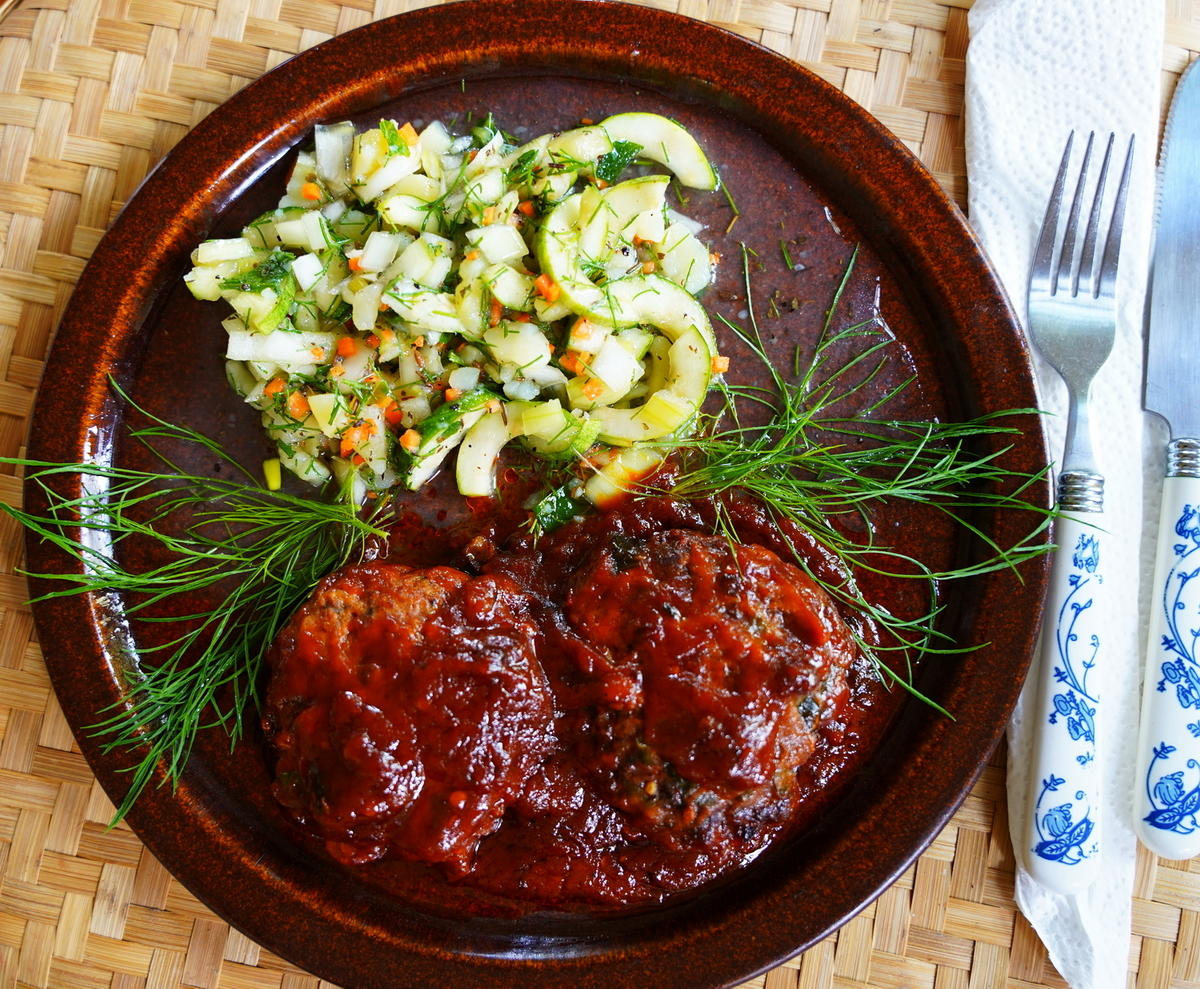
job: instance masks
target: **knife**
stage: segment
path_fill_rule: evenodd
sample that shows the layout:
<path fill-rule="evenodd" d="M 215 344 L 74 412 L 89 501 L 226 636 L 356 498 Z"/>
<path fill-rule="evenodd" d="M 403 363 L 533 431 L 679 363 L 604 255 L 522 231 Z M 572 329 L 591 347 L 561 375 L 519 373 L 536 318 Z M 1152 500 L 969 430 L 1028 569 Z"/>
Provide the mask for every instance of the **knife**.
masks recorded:
<path fill-rule="evenodd" d="M 1164 418 L 1170 430 L 1147 636 L 1134 797 L 1134 821 L 1139 838 L 1153 851 L 1168 859 L 1187 859 L 1200 853 L 1200 628 L 1200 336 L 1195 327 L 1200 305 L 1200 75 L 1194 61 L 1181 77 L 1171 105 L 1160 158 L 1157 221 L 1152 263 L 1144 408 Z"/>

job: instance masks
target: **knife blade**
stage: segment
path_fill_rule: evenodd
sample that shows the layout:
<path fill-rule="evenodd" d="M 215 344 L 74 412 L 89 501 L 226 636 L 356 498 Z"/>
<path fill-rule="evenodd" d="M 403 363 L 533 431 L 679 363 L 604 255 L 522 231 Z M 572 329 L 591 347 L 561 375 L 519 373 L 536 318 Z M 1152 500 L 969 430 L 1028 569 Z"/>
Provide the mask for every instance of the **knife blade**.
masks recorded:
<path fill-rule="evenodd" d="M 1150 278 L 1150 299 L 1144 401 L 1145 409 L 1162 417 L 1170 428 L 1146 646 L 1134 800 L 1134 822 L 1139 837 L 1151 850 L 1169 859 L 1187 859 L 1200 853 L 1200 655 L 1200 578 L 1200 527 L 1200 340 L 1194 324 L 1200 309 L 1200 75 L 1194 61 L 1181 77 L 1173 98 L 1160 156 L 1157 219 Z"/>

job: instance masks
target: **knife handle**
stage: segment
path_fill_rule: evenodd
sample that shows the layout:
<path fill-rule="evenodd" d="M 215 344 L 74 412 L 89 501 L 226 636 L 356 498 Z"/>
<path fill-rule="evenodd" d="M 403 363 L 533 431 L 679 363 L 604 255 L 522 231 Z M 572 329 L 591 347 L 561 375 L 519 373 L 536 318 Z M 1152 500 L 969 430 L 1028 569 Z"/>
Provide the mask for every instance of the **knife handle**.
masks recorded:
<path fill-rule="evenodd" d="M 1200 695 L 1200 505 L 1200 477 L 1169 476 L 1164 479 L 1146 651 L 1133 811 L 1136 831 L 1144 845 L 1167 859 L 1188 859 L 1200 853 Z M 1171 459 L 1176 460 L 1178 439 L 1172 443 Z"/>
<path fill-rule="evenodd" d="M 1102 511 L 1061 515 L 1055 522 L 1055 551 L 1039 651 L 1032 717 L 1035 737 L 1026 832 L 1023 836 L 1027 869 L 1036 881 L 1061 894 L 1077 893 L 1089 886 L 1098 873 L 1100 847 L 1099 792 L 1096 751 L 1100 664 L 1107 661 L 1109 646 L 1102 625 L 1111 603 L 1106 600 L 1104 570 L 1109 563 Z"/>

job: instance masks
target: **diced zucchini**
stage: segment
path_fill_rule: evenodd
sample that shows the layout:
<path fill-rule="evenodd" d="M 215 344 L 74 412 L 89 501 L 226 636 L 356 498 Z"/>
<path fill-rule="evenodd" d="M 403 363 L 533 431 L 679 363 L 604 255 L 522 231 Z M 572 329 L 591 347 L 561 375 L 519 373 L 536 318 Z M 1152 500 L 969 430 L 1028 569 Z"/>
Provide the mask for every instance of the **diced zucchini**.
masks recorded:
<path fill-rule="evenodd" d="M 348 121 L 330 125 L 316 125 L 314 132 L 314 139 L 316 167 L 318 175 L 326 185 L 337 195 L 341 195 L 350 187 L 350 162 L 354 140 L 354 125 Z"/>
<path fill-rule="evenodd" d="M 627 390 L 642 374 L 641 364 L 619 341 L 610 335 L 588 366 L 589 373 L 602 380 L 611 388 Z"/>
<path fill-rule="evenodd" d="M 294 298 L 296 287 L 295 279 L 289 276 L 275 288 L 268 287 L 259 292 L 234 292 L 227 297 L 230 305 L 251 331 L 262 334 L 267 334 L 281 326 L 287 315 Z"/>
<path fill-rule="evenodd" d="M 497 362 L 510 364 L 519 369 L 525 369 L 548 363 L 551 355 L 550 345 L 544 334 L 536 324 L 504 320 L 494 327 L 484 330 L 483 339 Z"/>
<path fill-rule="evenodd" d="M 434 233 L 425 232 L 404 249 L 397 260 L 398 271 L 402 276 L 428 288 L 438 288 L 444 283 L 450 272 L 453 260 L 453 242 Z"/>
<path fill-rule="evenodd" d="M 613 459 L 587 481 L 584 487 L 584 496 L 595 505 L 603 508 L 635 489 L 637 482 L 658 467 L 664 459 L 664 453 L 652 447 L 640 446 L 619 451 Z"/>
<path fill-rule="evenodd" d="M 487 226 L 471 229 L 466 232 L 467 243 L 479 250 L 483 257 L 490 263 L 512 264 L 524 258 L 529 252 L 527 245 L 519 232 L 513 227 L 504 223 L 494 223 Z"/>
<path fill-rule="evenodd" d="M 308 396 L 308 402 L 311 414 L 321 432 L 328 438 L 337 438 L 350 423 L 351 415 L 344 396 L 339 393 L 316 393 Z"/>
<path fill-rule="evenodd" d="M 255 254 L 255 247 L 244 237 L 224 239 L 215 239 L 202 242 L 193 252 L 192 259 L 195 265 L 204 265 L 241 259 Z"/>
<path fill-rule="evenodd" d="M 455 298 L 447 293 L 433 291 L 422 287 L 407 279 L 400 279 L 383 292 L 382 302 L 403 319 L 421 329 L 444 333 L 462 333 L 464 328 L 457 314 L 457 304 Z"/>
<path fill-rule="evenodd" d="M 527 311 L 531 304 L 534 292 L 534 280 L 530 276 L 522 274 L 506 264 L 494 264 L 483 272 L 482 279 L 487 286 L 491 294 L 501 305 L 513 310 Z"/>
<path fill-rule="evenodd" d="M 598 423 L 584 416 L 575 415 L 564 409 L 557 399 L 544 402 L 508 402 L 505 409 L 510 419 L 512 432 L 520 437 L 521 443 L 540 456 L 549 459 L 572 459 L 586 452 L 596 440 L 600 427 Z"/>
<path fill-rule="evenodd" d="M 297 258 L 292 264 L 292 273 L 296 280 L 300 290 L 306 292 L 314 285 L 324 272 L 324 262 L 316 253 L 308 253 Z"/>
<path fill-rule="evenodd" d="M 711 255 L 706 245 L 682 224 L 673 223 L 667 227 L 661 246 L 661 271 L 663 275 L 695 296 L 711 283 L 713 272 Z"/>
<path fill-rule="evenodd" d="M 459 493 L 468 497 L 489 497 L 495 492 L 496 464 L 500 451 L 510 438 L 509 425 L 502 410 L 496 409 L 481 416 L 465 433 L 457 456 L 456 467 L 456 480 Z"/>
<path fill-rule="evenodd" d="M 307 367 L 317 363 L 313 349 L 329 353 L 336 343 L 336 334 L 323 332 L 311 333 L 257 333 L 244 330 L 230 330 L 226 356 L 230 360 L 273 363 L 282 368 Z"/>
<path fill-rule="evenodd" d="M 432 477 L 452 449 L 460 443 L 466 431 L 485 414 L 487 403 L 495 399 L 496 395 L 487 388 L 478 388 L 467 393 L 457 400 L 442 406 L 416 427 L 421 434 L 421 440 L 404 475 L 404 482 L 410 490 L 416 490 Z"/>
<path fill-rule="evenodd" d="M 405 240 L 400 234 L 381 231 L 372 231 L 367 237 L 358 260 L 358 269 L 363 272 L 381 272 L 390 265 L 405 245 Z"/>

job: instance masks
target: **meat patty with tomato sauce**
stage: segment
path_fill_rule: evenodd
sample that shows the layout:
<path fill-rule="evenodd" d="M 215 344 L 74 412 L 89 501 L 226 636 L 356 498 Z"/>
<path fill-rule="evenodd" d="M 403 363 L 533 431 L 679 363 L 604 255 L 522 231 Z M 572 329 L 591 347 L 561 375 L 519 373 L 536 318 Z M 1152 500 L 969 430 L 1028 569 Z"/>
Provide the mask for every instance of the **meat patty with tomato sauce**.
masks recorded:
<path fill-rule="evenodd" d="M 265 728 L 278 756 L 275 791 L 280 801 L 323 840 L 332 856 L 346 863 L 363 863 L 392 852 L 466 871 L 480 839 L 495 830 L 526 777 L 552 748 L 552 698 L 533 649 L 537 631 L 528 618 L 526 594 L 504 577 L 470 575 L 444 566 L 418 570 L 380 562 L 345 568 L 325 579 L 278 636 L 267 658 L 272 674 L 266 700 Z"/>

